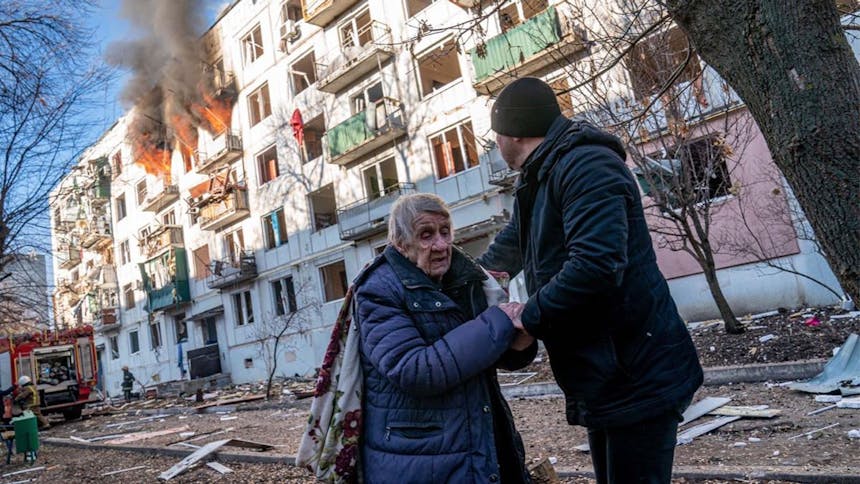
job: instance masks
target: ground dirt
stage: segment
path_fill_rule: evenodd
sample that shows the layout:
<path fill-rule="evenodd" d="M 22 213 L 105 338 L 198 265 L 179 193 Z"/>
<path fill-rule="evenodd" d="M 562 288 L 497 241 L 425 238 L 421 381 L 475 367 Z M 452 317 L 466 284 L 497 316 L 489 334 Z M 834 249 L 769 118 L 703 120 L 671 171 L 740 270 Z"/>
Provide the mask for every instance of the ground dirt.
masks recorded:
<path fill-rule="evenodd" d="M 695 401 L 707 396 L 731 396 L 731 405 L 768 405 L 783 412 L 774 419 L 743 419 L 720 428 L 677 448 L 676 469 L 707 471 L 749 469 L 752 473 L 763 470 L 803 473 L 860 475 L 858 460 L 860 439 L 848 439 L 848 430 L 860 428 L 860 410 L 834 409 L 810 417 L 806 413 L 828 405 L 815 402 L 812 395 L 795 392 L 773 382 L 704 387 L 696 394 Z M 177 441 L 195 439 L 195 445 L 226 438 L 238 438 L 274 445 L 267 455 L 295 456 L 307 416 L 310 400 L 295 401 L 288 397 L 280 403 L 251 402 L 233 411 L 198 415 L 186 400 L 160 401 L 156 403 L 134 404 L 112 415 L 90 415 L 79 421 L 59 424 L 44 433 L 44 437 L 89 439 L 112 434 L 161 430 L 187 425 L 194 435 L 173 434 L 129 443 L 154 449 L 179 448 Z M 719 322 L 692 323 L 692 333 L 705 366 L 716 366 L 825 358 L 853 332 L 860 332 L 860 317 L 831 318 L 837 313 L 830 309 L 789 310 L 767 317 L 745 318 L 747 333 L 737 336 L 725 335 Z M 36 482 L 156 482 L 156 477 L 181 459 L 177 457 L 133 453 L 111 449 L 81 449 L 45 444 L 36 465 L 47 469 L 18 476 L 1 477 L 0 482 L 32 479 Z M 563 398 L 551 397 L 510 400 L 510 405 L 526 446 L 527 457 L 532 464 L 544 458 L 554 458 L 556 469 L 591 470 L 589 455 L 574 448 L 587 442 L 585 430 L 565 423 Z M 171 482 L 314 482 L 307 472 L 280 464 L 229 463 L 225 464 L 236 472 L 223 476 L 202 465 L 191 470 Z M 553 380 L 545 353 L 526 370 L 534 373 L 524 384 Z M 16 455 L 11 465 L 0 467 L 0 475 L 27 468 Z M 148 468 L 104 478 L 103 473 L 143 465 Z M 794 439 L 790 437 L 835 424 L 832 428 Z M 821 321 L 817 327 L 803 324 L 814 315 Z M 776 337 L 762 344 L 758 338 L 770 334 Z M 563 482 L 591 483 L 588 479 L 570 479 Z M 510 375 L 501 380 L 514 381 L 525 377 Z M 689 425 L 697 425 L 714 417 L 703 417 Z M 227 452 L 242 453 L 241 449 L 229 448 Z M 154 419 L 151 411 L 165 414 Z"/>

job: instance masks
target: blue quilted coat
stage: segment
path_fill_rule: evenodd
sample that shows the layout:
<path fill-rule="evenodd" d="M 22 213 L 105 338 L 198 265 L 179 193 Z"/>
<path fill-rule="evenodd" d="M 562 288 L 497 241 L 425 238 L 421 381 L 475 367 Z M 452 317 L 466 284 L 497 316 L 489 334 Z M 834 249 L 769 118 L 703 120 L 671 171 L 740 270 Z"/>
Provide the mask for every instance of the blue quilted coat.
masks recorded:
<path fill-rule="evenodd" d="M 364 419 L 361 453 L 364 482 L 369 483 L 451 483 L 528 482 L 522 442 L 514 427 L 509 408 L 501 395 L 496 376 L 496 366 L 515 370 L 533 360 L 537 346 L 518 352 L 508 349 L 515 331 L 507 315 L 496 307 L 488 309 L 481 285 L 486 276 L 467 255 L 455 250 L 451 268 L 440 283 L 435 282 L 394 248 L 389 247 L 356 279 L 355 314 L 361 337 L 361 358 L 365 384 Z"/>

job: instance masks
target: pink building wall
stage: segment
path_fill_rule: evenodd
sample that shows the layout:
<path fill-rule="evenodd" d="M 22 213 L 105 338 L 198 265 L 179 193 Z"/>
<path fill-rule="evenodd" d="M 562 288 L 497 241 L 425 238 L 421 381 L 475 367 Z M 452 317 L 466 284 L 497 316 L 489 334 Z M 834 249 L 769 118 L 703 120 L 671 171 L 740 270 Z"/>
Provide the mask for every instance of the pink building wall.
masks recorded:
<path fill-rule="evenodd" d="M 732 152 L 726 161 L 730 176 L 733 194 L 711 205 L 711 241 L 715 254 L 715 260 L 718 269 L 736 266 L 758 261 L 758 254 L 765 254 L 767 259 L 797 254 L 799 250 L 796 233 L 793 227 L 780 174 L 772 159 L 763 136 L 745 108 L 741 108 L 708 121 L 694 129 L 693 137 L 725 131 L 726 141 Z M 671 250 L 665 237 L 651 233 L 659 265 L 666 278 L 670 279 L 701 273 L 701 268 L 694 258 L 684 251 Z M 645 211 L 650 228 L 669 223 L 657 216 L 658 212 L 653 208 Z M 658 149 L 655 141 L 642 146 L 643 153 Z M 647 197 L 643 201 L 647 208 L 648 201 Z"/>

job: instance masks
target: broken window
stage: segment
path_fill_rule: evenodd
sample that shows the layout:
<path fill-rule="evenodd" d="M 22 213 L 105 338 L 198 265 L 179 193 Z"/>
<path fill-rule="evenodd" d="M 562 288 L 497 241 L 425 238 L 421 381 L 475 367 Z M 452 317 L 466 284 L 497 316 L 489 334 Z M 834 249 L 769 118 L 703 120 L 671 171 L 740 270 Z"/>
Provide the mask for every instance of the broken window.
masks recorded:
<path fill-rule="evenodd" d="M 136 188 L 136 198 L 138 206 L 142 205 L 146 199 L 147 195 L 147 187 L 146 178 L 137 183 Z"/>
<path fill-rule="evenodd" d="M 167 212 L 165 212 L 162 216 L 162 223 L 165 225 L 176 225 L 176 220 L 175 211 L 171 210 Z"/>
<path fill-rule="evenodd" d="M 111 360 L 119 359 L 120 356 L 119 351 L 118 336 L 110 336 L 108 339 L 109 344 L 110 356 Z"/>
<path fill-rule="evenodd" d="M 297 311 L 297 305 L 293 277 L 289 276 L 284 278 L 271 282 L 272 291 L 274 302 L 275 311 L 276 315 L 284 315 L 288 313 L 293 313 Z"/>
<path fill-rule="evenodd" d="M 303 130 L 303 139 L 304 143 L 303 150 L 303 154 L 305 162 L 310 161 L 322 156 L 323 152 L 322 138 L 325 132 L 325 119 L 323 114 L 320 114 L 304 125 Z"/>
<path fill-rule="evenodd" d="M 280 208 L 262 217 L 267 249 L 272 249 L 287 243 L 288 239 L 283 208 Z"/>
<path fill-rule="evenodd" d="M 292 87 L 292 92 L 294 96 L 306 89 L 315 83 L 317 79 L 316 72 L 316 64 L 314 52 L 313 50 L 290 66 L 290 76 Z"/>
<path fill-rule="evenodd" d="M 184 312 L 174 316 L 174 325 L 175 335 L 177 343 L 187 342 L 188 340 L 187 324 L 184 320 L 185 316 Z"/>
<path fill-rule="evenodd" d="M 437 171 L 437 178 L 441 180 L 447 177 L 473 167 L 478 166 L 479 162 L 476 144 L 471 122 L 467 121 L 451 128 L 438 135 L 431 137 L 430 141 L 432 149 L 432 154 Z"/>
<path fill-rule="evenodd" d="M 250 118 L 250 122 L 251 126 L 255 126 L 264 119 L 271 115 L 271 107 L 268 86 L 266 82 L 263 85 L 248 96 L 248 103 Z"/>
<path fill-rule="evenodd" d="M 132 284 L 127 284 L 123 286 L 123 295 L 125 306 L 127 310 L 131 309 L 135 307 L 135 300 L 134 289 Z"/>
<path fill-rule="evenodd" d="M 244 250 L 244 239 L 242 230 L 238 229 L 223 236 L 223 252 L 226 259 L 233 265 L 238 267 L 241 261 L 241 257 Z"/>
<path fill-rule="evenodd" d="M 348 285 L 345 264 L 343 260 L 342 260 L 320 267 L 320 274 L 324 291 L 325 302 L 328 302 L 340 299 L 345 296 Z"/>
<path fill-rule="evenodd" d="M 127 216 L 126 210 L 125 195 L 123 194 L 118 196 L 115 200 L 116 216 L 117 221 L 121 220 Z"/>
<path fill-rule="evenodd" d="M 126 240 L 120 243 L 120 260 L 122 266 L 131 262 L 130 249 L 130 244 L 128 240 Z"/>
<path fill-rule="evenodd" d="M 199 280 L 208 277 L 211 273 L 211 263 L 208 244 L 206 244 L 192 251 L 194 262 L 193 261 L 194 273 L 194 278 Z"/>
<path fill-rule="evenodd" d="M 683 82 L 691 82 L 701 77 L 700 61 L 684 33 L 676 26 L 666 31 L 654 34 L 636 44 L 625 61 L 626 66 L 629 72 L 633 91 L 635 98 L 640 101 L 645 100 L 667 88 L 667 84 L 677 85 Z"/>
<path fill-rule="evenodd" d="M 158 321 L 149 324 L 149 331 L 150 335 L 151 349 L 155 350 L 162 347 L 162 342 L 161 325 Z"/>
<path fill-rule="evenodd" d="M 548 83 L 555 93 L 560 108 L 563 115 L 570 118 L 573 114 L 573 106 L 572 97 L 569 91 L 570 87 L 569 82 L 567 77 L 561 77 Z"/>
<path fill-rule="evenodd" d="M 254 323 L 254 318 L 252 302 L 252 296 L 250 291 L 246 291 L 232 295 L 236 325 L 238 326 L 242 326 Z"/>
<path fill-rule="evenodd" d="M 450 39 L 418 59 L 418 71 L 420 82 L 422 96 L 426 96 L 461 78 L 460 64 L 455 41 L 454 39 Z"/>
<path fill-rule="evenodd" d="M 362 176 L 365 192 L 369 200 L 373 200 L 381 197 L 388 193 L 397 189 L 399 181 L 397 175 L 395 159 L 391 157 L 368 167 L 362 170 Z"/>
<path fill-rule="evenodd" d="M 510 2 L 498 10 L 498 19 L 501 30 L 504 32 L 517 26 L 547 9 L 549 5 L 547 0 L 522 0 L 520 1 Z"/>
<path fill-rule="evenodd" d="M 362 47 L 373 41 L 372 25 L 373 21 L 367 8 L 360 13 L 343 23 L 339 28 L 339 33 L 341 46 L 348 58 L 354 57 L 354 55 L 350 55 L 349 51 L 357 47 Z"/>
<path fill-rule="evenodd" d="M 333 184 L 329 184 L 308 195 L 310 210 L 312 217 L 312 222 L 315 232 L 324 229 L 337 223 L 336 203 Z"/>
<path fill-rule="evenodd" d="M 383 99 L 384 96 L 381 82 L 378 82 L 352 96 L 351 101 L 352 113 L 356 114 L 367 109 L 368 106 L 376 106 L 379 101 Z"/>
<path fill-rule="evenodd" d="M 135 354 L 140 351 L 139 338 L 139 330 L 133 330 L 129 332 L 129 342 L 130 354 Z"/>
<path fill-rule="evenodd" d="M 244 63 L 245 65 L 249 65 L 263 55 L 264 51 L 262 39 L 261 25 L 257 24 L 252 31 L 242 38 L 243 55 Z"/>
<path fill-rule="evenodd" d="M 256 160 L 259 180 L 259 184 L 263 185 L 273 180 L 279 176 L 278 158 L 276 146 L 273 145 L 261 153 L 256 156 Z"/>

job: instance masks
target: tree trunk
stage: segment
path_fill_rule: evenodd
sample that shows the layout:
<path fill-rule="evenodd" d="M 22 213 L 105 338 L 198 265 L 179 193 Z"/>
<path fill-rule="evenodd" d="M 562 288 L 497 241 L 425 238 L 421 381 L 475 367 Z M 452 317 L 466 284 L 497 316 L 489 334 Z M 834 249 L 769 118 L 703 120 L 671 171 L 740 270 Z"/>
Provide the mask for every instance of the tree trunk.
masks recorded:
<path fill-rule="evenodd" d="M 845 292 L 856 302 L 860 302 L 860 114 L 860 68 L 845 37 L 834 2 L 830 0 L 662 0 L 677 24 L 686 31 L 700 56 L 728 82 L 745 102 L 764 135 L 774 160 L 792 188 L 813 229 L 829 264 Z"/>
<path fill-rule="evenodd" d="M 712 257 L 707 257 L 707 261 L 702 265 L 704 275 L 715 303 L 725 324 L 725 329 L 728 334 L 740 334 L 744 332 L 744 328 L 734 315 L 732 310 L 722 291 L 717 278 L 717 274 L 715 264 Z"/>

